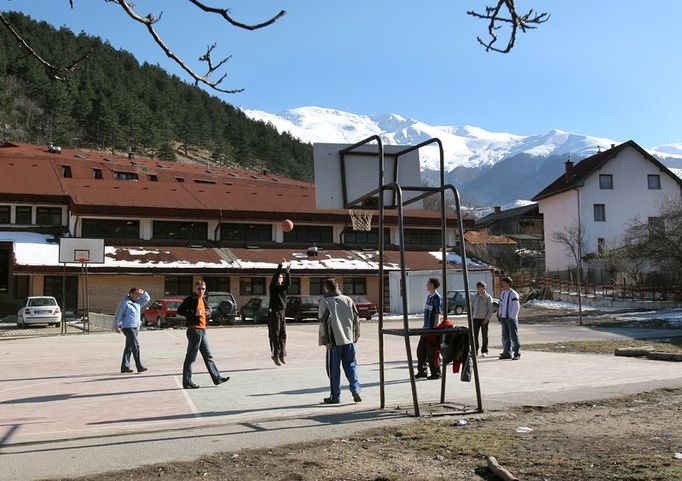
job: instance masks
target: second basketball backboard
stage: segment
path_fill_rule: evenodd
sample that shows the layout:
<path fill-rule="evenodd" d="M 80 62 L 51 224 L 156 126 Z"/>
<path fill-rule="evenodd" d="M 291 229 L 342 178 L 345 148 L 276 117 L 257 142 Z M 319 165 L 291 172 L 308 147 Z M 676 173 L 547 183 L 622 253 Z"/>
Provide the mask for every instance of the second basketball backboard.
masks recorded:
<path fill-rule="evenodd" d="M 314 143 L 314 161 L 316 192 L 316 205 L 318 209 L 347 209 L 356 207 L 377 209 L 378 203 L 378 194 L 362 202 L 357 201 L 365 195 L 380 188 L 379 170 L 380 160 L 378 145 L 368 144 L 349 151 L 350 144 Z M 413 151 L 398 157 L 394 154 L 405 150 L 406 146 L 385 145 L 384 150 L 384 184 L 395 182 L 403 186 L 422 186 L 418 151 Z M 395 208 L 395 198 L 392 191 L 385 191 L 384 196 L 384 207 Z M 404 200 L 416 197 L 419 192 L 405 191 Z M 421 208 L 421 201 L 410 204 L 410 208 Z"/>

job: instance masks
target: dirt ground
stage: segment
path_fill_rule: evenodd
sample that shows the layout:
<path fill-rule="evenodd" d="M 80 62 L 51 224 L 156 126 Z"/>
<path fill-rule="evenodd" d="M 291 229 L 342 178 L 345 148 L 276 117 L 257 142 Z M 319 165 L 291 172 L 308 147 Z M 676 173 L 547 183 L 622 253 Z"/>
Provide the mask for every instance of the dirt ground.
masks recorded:
<path fill-rule="evenodd" d="M 677 459 L 675 453 L 682 453 L 682 389 L 655 391 L 634 396 L 588 403 L 560 404 L 547 407 L 528 407 L 478 416 L 460 417 L 456 416 L 407 422 L 402 426 L 363 432 L 349 438 L 284 446 L 276 448 L 223 453 L 203 457 L 195 461 L 162 464 L 80 478 L 84 481 L 153 480 L 182 481 L 205 480 L 366 480 L 497 480 L 486 467 L 486 456 L 495 456 L 500 464 L 524 481 L 577 480 L 584 481 L 612 479 L 635 481 L 655 480 L 668 481 L 682 479 L 682 459 Z"/>

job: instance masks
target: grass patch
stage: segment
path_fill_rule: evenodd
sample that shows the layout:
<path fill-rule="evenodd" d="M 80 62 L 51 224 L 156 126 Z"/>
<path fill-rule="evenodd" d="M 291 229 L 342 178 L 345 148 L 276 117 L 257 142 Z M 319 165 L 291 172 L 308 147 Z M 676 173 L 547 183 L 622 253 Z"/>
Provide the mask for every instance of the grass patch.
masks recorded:
<path fill-rule="evenodd" d="M 545 343 L 524 345 L 522 349 L 529 350 L 555 352 L 568 352 L 589 353 L 612 354 L 616 348 L 635 347 L 653 346 L 655 351 L 671 353 L 682 353 L 682 337 L 675 337 L 675 338 L 651 340 L 610 340 L 588 341 L 575 341 L 551 343 Z"/>

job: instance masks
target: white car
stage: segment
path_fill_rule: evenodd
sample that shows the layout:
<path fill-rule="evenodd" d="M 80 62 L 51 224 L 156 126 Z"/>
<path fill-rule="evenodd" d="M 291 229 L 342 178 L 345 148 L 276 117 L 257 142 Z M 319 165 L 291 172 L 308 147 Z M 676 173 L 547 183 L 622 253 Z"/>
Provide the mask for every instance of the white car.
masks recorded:
<path fill-rule="evenodd" d="M 62 313 L 54 297 L 44 296 L 37 296 L 35 297 L 29 297 L 24 300 L 20 309 L 17 314 L 17 326 L 23 328 L 30 324 L 45 324 L 57 326 L 61 323 Z"/>

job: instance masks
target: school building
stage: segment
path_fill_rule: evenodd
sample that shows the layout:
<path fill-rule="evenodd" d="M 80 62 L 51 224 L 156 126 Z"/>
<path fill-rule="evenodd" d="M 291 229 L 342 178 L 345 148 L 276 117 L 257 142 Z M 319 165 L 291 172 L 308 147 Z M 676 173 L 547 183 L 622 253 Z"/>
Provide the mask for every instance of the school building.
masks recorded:
<path fill-rule="evenodd" d="M 253 296 L 268 294 L 269 279 L 282 257 L 292 262 L 292 294 L 321 294 L 321 280 L 333 276 L 343 287 L 344 293 L 364 295 L 374 302 L 379 300 L 378 263 L 378 227 L 368 232 L 353 231 L 347 211 L 315 209 L 315 184 L 286 178 L 275 174 L 209 164 L 170 162 L 119 154 L 51 148 L 40 146 L 6 143 L 0 147 L 0 168 L 5 173 L 0 189 L 0 314 L 16 313 L 16 302 L 29 295 L 53 295 L 66 310 L 80 307 L 84 288 L 80 265 L 59 263 L 59 241 L 61 237 L 105 239 L 105 263 L 88 265 L 88 287 L 90 310 L 111 313 L 122 296 L 133 286 L 143 287 L 154 298 L 189 295 L 195 280 L 204 279 L 210 290 L 232 292 L 240 306 Z M 413 272 L 435 272 L 441 268 L 440 239 L 440 220 L 438 212 L 412 209 L 405 212 L 406 265 Z M 391 291 L 391 283 L 397 282 L 390 272 L 399 269 L 397 216 L 388 211 L 383 234 L 387 247 L 385 299 L 391 308 L 400 304 Z M 456 247 L 455 217 L 448 218 L 448 245 Z M 283 232 L 281 221 L 290 218 L 296 226 L 291 232 Z M 462 266 L 448 257 L 448 267 L 456 272 Z M 469 268 L 475 271 L 490 271 L 489 267 L 480 263 Z M 62 302 L 63 278 L 67 297 Z M 467 221 L 464 229 L 473 227 L 473 222 Z"/>

